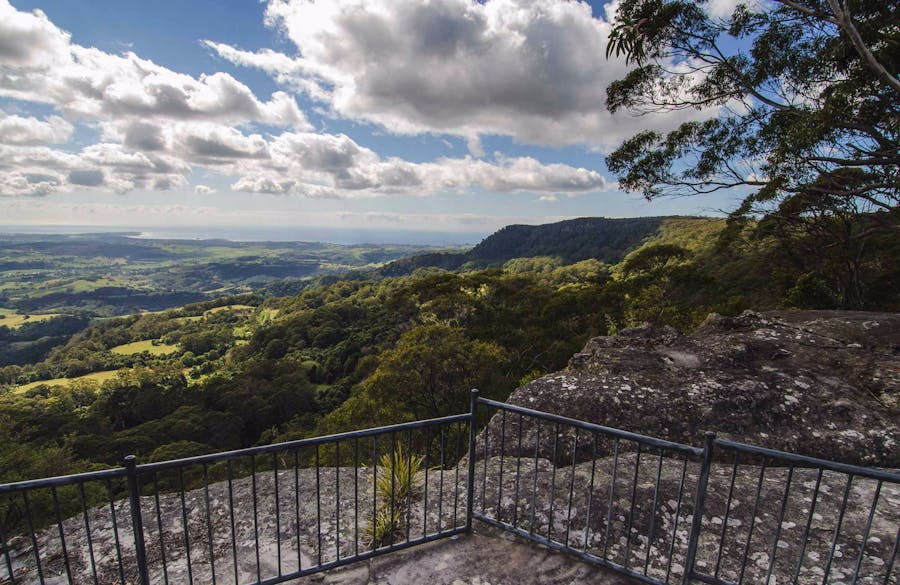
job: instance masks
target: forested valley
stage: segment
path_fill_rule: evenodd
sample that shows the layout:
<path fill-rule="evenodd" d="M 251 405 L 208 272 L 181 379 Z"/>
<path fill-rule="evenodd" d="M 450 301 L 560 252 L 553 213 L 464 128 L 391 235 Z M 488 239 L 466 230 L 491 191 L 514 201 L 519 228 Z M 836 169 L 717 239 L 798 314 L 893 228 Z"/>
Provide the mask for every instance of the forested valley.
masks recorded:
<path fill-rule="evenodd" d="M 733 315 L 745 309 L 790 308 L 897 310 L 900 305 L 900 268 L 895 264 L 900 238 L 887 232 L 861 249 L 840 244 L 829 231 L 786 232 L 774 226 L 721 219 L 672 217 L 637 220 L 580 219 L 546 226 L 505 228 L 448 264 L 429 265 L 428 255 L 308 282 L 299 293 L 283 296 L 268 292 L 226 296 L 163 311 L 108 318 L 71 315 L 0 326 L 6 364 L 0 370 L 0 481 L 6 482 L 118 465 L 126 454 L 134 454 L 144 463 L 464 411 L 469 389 L 477 386 L 487 396 L 503 399 L 520 384 L 563 367 L 588 339 L 653 320 L 687 331 L 713 311 Z M 58 343 L 41 359 L 13 352 L 18 339 L 47 338 Z"/>

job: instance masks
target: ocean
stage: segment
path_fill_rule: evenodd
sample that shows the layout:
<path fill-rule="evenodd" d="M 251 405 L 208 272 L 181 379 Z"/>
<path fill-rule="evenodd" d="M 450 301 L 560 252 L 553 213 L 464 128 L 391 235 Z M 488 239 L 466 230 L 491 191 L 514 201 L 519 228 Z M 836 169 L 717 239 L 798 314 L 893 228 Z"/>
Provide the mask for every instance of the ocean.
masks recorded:
<path fill-rule="evenodd" d="M 411 230 L 388 230 L 300 226 L 294 227 L 279 226 L 275 227 L 209 227 L 205 226 L 187 227 L 62 226 L 56 225 L 43 226 L 31 225 L 24 226 L 10 225 L 0 225 L 0 234 L 61 234 L 66 235 L 88 233 L 127 233 L 139 238 L 156 239 L 188 239 L 192 240 L 221 239 L 239 242 L 259 242 L 264 241 L 287 242 L 325 242 L 339 244 L 397 244 L 439 246 L 477 244 L 491 232 L 446 232 Z"/>

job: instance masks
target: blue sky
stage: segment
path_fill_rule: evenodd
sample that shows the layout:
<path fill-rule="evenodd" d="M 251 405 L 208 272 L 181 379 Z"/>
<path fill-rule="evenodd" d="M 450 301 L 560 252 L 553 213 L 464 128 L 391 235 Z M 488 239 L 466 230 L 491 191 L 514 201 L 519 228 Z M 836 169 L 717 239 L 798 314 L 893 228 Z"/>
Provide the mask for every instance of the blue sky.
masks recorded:
<path fill-rule="evenodd" d="M 0 2 L 0 88 L 0 225 L 208 226 L 308 226 L 375 229 L 489 232 L 508 223 L 540 223 L 571 217 L 720 213 L 735 206 L 737 194 L 648 201 L 618 189 L 602 158 L 624 138 L 641 129 L 669 130 L 695 113 L 611 117 L 604 109 L 605 86 L 628 70 L 623 62 L 604 60 L 609 7 L 559 0 L 431 0 L 272 0 L 260 3 L 238 0 L 153 1 L 64 0 Z"/>

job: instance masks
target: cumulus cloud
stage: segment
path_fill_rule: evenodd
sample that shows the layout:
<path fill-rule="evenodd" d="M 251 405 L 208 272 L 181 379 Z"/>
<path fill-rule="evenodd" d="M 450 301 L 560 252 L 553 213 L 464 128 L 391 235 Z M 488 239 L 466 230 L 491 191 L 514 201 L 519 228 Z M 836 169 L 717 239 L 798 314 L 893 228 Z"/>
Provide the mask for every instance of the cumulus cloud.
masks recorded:
<path fill-rule="evenodd" d="M 98 143 L 74 152 L 68 152 L 43 146 L 13 146 L 0 144 L 0 196 L 33 195 L 45 195 L 56 191 L 89 188 L 102 188 L 123 193 L 137 188 L 170 189 L 185 184 L 189 165 L 177 157 L 152 153 L 129 152 L 116 143 Z"/>
<path fill-rule="evenodd" d="M 216 189 L 207 185 L 199 184 L 194 187 L 194 193 L 198 195 L 208 195 L 216 193 Z"/>
<path fill-rule="evenodd" d="M 0 0 L 0 96 L 50 105 L 58 115 L 36 118 L 0 113 L 0 195 L 42 195 L 58 191 L 164 189 L 186 186 L 193 166 L 234 177 L 231 189 L 255 193 L 289 194 L 313 198 L 341 198 L 431 194 L 480 188 L 488 191 L 534 193 L 548 197 L 601 191 L 609 187 L 598 172 L 563 164 L 546 164 L 529 157 L 486 156 L 478 135 L 490 130 L 554 144 L 588 139 L 608 122 L 591 123 L 603 117 L 599 51 L 604 22 L 592 19 L 586 6 L 555 0 L 540 0 L 522 5 L 512 0 L 492 0 L 483 5 L 466 0 L 356 2 L 349 0 L 298 3 L 273 0 L 266 11 L 269 24 L 280 27 L 298 46 L 302 56 L 292 57 L 267 50 L 252 54 L 210 41 L 207 46 L 229 60 L 268 71 L 285 84 L 327 101 L 338 115 L 375 120 L 401 132 L 437 131 L 457 134 L 467 139 L 470 156 L 415 162 L 381 155 L 343 134 L 316 133 L 292 96 L 276 91 L 265 101 L 228 73 L 191 76 L 162 67 L 131 52 L 116 55 L 75 43 L 40 11 L 23 12 Z M 100 129 L 99 142 L 77 149 L 52 146 L 69 142 L 79 122 Z M 198 184 L 196 194 L 211 194 L 213 189 Z M 582 134 L 568 136 L 578 126 Z"/>
<path fill-rule="evenodd" d="M 578 194 L 605 190 L 608 186 L 603 176 L 595 171 L 563 164 L 544 164 L 531 157 L 498 157 L 491 161 L 472 158 L 441 158 L 432 162 L 414 163 L 394 157 L 385 158 L 370 149 L 361 146 L 347 136 L 286 132 L 271 140 L 268 150 L 270 158 L 249 164 L 238 160 L 234 161 L 233 171 L 242 177 L 231 186 L 234 190 L 268 193 L 298 194 L 310 197 L 360 197 L 390 194 L 429 195 L 437 192 L 477 187 L 496 192 L 528 192 Z"/>
<path fill-rule="evenodd" d="M 552 146 L 583 144 L 607 149 L 642 127 L 673 126 L 692 114 L 684 112 L 633 119 L 626 113 L 612 117 L 605 108 L 607 85 L 628 71 L 624 59 L 604 59 L 610 18 L 594 18 L 589 4 L 564 0 L 430 0 L 270 0 L 266 14 L 267 23 L 283 32 L 295 45 L 299 54 L 293 57 L 268 50 L 252 53 L 222 43 L 206 42 L 210 48 L 232 63 L 264 69 L 279 81 L 328 103 L 335 116 L 371 121 L 399 133 L 445 132 L 469 139 L 473 156 L 480 156 L 474 137 L 483 134 L 509 135 L 522 142 Z"/>
<path fill-rule="evenodd" d="M 42 11 L 18 11 L 6 0 L 0 0 L 0 96 L 25 102 L 51 105 L 60 114 L 39 118 L 0 112 L 0 195 L 42 195 L 57 191 L 91 188 L 124 192 L 134 189 L 169 189 L 186 184 L 191 164 L 221 165 L 236 158 L 266 158 L 266 141 L 257 134 L 246 135 L 241 128 L 257 124 L 303 132 L 312 128 L 294 98 L 283 92 L 275 92 L 268 101 L 259 99 L 247 86 L 223 72 L 193 77 L 164 68 L 131 52 L 116 55 L 74 43 L 70 35 L 53 24 Z M 48 147 L 69 142 L 74 132 L 74 123 L 84 123 L 101 129 L 101 142 L 73 151 Z"/>
<path fill-rule="evenodd" d="M 269 101 L 259 100 L 248 87 L 229 75 L 221 72 L 195 77 L 175 72 L 129 52 L 117 55 L 72 43 L 70 35 L 57 27 L 40 11 L 28 12 L 18 11 L 5 0 L 0 0 L 0 95 L 33 102 L 48 103 L 71 115 L 95 119 L 150 118 L 210 121 L 235 124 L 254 122 L 297 129 L 309 129 L 310 125 L 292 97 L 283 92 L 275 92 Z"/>
<path fill-rule="evenodd" d="M 43 120 L 37 118 L 14 115 L 8 115 L 0 110 L 0 143 L 28 145 L 66 143 L 71 137 L 75 128 L 69 122 L 58 116 L 51 116 Z"/>
<path fill-rule="evenodd" d="M 13 66 L 22 69 L 42 68 L 65 55 L 69 42 L 69 35 L 57 28 L 41 10 L 31 12 L 17 11 L 5 0 L 0 0 L 0 66 Z"/>

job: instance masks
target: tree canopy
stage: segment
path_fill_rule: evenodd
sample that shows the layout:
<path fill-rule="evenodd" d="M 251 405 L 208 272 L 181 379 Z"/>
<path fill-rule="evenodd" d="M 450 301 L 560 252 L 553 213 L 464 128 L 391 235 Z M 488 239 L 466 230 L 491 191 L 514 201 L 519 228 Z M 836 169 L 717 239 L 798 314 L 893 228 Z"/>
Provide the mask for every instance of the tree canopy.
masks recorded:
<path fill-rule="evenodd" d="M 625 189 L 642 192 L 646 197 L 706 193 L 728 188 L 743 188 L 748 195 L 735 215 L 779 214 L 796 219 L 818 218 L 823 211 L 860 218 L 847 237 L 853 241 L 879 233 L 897 233 L 900 197 L 900 78 L 900 24 L 895 3 L 878 0 L 781 0 L 740 3 L 728 16 L 718 17 L 712 3 L 690 0 L 623 0 L 618 9 L 606 54 L 624 55 L 636 67 L 608 88 L 608 108 L 613 112 L 625 109 L 639 114 L 696 108 L 703 111 L 699 120 L 686 122 L 667 134 L 651 130 L 634 135 L 608 156 L 607 163 Z"/>

